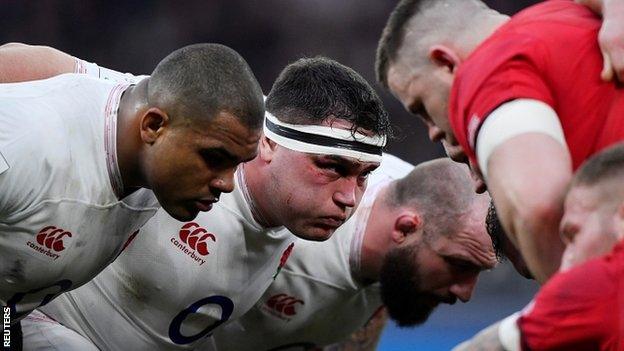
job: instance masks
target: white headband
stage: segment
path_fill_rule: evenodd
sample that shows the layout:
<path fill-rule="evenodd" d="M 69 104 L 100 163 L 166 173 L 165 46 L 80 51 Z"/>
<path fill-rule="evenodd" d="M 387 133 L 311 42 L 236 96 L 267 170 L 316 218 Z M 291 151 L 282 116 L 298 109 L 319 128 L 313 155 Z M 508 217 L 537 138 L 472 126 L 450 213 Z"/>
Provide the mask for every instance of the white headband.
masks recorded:
<path fill-rule="evenodd" d="M 281 122 L 277 118 L 267 111 L 265 115 L 264 132 L 265 136 L 280 145 L 291 150 L 300 152 L 351 157 L 364 162 L 381 162 L 382 156 L 382 150 L 386 143 L 386 136 L 367 136 L 358 132 L 353 132 L 349 130 L 318 125 L 298 125 Z"/>

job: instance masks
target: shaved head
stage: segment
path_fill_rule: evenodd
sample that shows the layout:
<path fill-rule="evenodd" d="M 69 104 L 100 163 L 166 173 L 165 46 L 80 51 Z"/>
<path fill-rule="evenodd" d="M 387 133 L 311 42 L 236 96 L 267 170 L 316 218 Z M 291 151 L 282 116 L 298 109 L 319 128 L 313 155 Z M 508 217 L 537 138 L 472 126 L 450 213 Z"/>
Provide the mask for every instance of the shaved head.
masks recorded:
<path fill-rule="evenodd" d="M 196 118 L 210 119 L 222 111 L 232 114 L 246 126 L 252 129 L 257 129 L 261 127 L 264 116 L 264 105 L 263 96 L 260 86 L 251 70 L 244 59 L 234 50 L 223 45 L 215 44 L 195 44 L 176 50 L 161 61 L 157 66 L 149 79 L 147 95 L 149 104 L 161 108 L 170 113 L 173 121 L 184 118 L 188 120 Z"/>
<path fill-rule="evenodd" d="M 376 60 L 376 73 L 378 82 L 388 88 L 388 72 L 391 66 L 401 62 L 402 57 L 410 60 L 408 67 L 412 68 L 426 64 L 428 60 L 428 48 L 435 44 L 443 44 L 456 47 L 465 50 L 471 50 L 476 44 L 473 38 L 480 27 L 480 22 L 483 18 L 480 14 L 485 15 L 492 11 L 482 2 L 478 0 L 403 0 L 396 7 L 391 14 L 378 45 Z"/>
<path fill-rule="evenodd" d="M 620 204 L 624 199 L 624 186 L 622 186 L 622 179 L 624 179 L 624 143 L 620 143 L 605 150 L 597 154 L 588 160 L 578 169 L 571 182 L 570 188 L 579 187 L 591 187 L 601 191 L 601 199 L 605 202 L 607 201 L 614 206 Z"/>
<path fill-rule="evenodd" d="M 458 218 L 471 212 L 474 204 L 478 200 L 487 201 L 488 195 L 477 195 L 473 189 L 473 181 L 466 165 L 456 163 L 446 158 L 442 158 L 420 164 L 405 177 L 392 184 L 387 199 L 388 205 L 394 207 L 408 207 L 417 210 L 423 217 L 426 227 L 433 224 L 444 232 L 452 232 L 459 223 Z"/>
<path fill-rule="evenodd" d="M 605 149 L 588 160 L 579 168 L 572 181 L 572 185 L 594 185 L 604 181 L 615 179 L 621 180 L 624 175 L 624 143 L 620 143 Z"/>

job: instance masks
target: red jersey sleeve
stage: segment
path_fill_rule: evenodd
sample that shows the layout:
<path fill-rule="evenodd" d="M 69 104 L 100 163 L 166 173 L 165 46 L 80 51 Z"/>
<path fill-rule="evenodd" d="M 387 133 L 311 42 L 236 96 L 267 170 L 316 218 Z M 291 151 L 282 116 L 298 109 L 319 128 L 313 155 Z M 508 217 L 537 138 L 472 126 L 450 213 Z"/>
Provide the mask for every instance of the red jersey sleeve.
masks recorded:
<path fill-rule="evenodd" d="M 477 47 L 471 55 L 458 68 L 450 94 L 448 111 L 450 124 L 459 143 L 473 162 L 477 161 L 475 157 L 475 139 L 479 129 L 489 114 L 503 103 L 520 98 L 539 100 L 551 106 L 559 117 L 575 168 L 585 159 L 602 148 L 622 139 L 624 134 L 621 115 L 624 108 L 624 95 L 614 84 L 602 82 L 599 77 L 603 64 L 597 37 L 601 23 L 599 18 L 587 8 L 569 0 L 550 0 L 527 8 L 514 16 Z"/>
<path fill-rule="evenodd" d="M 553 106 L 553 97 L 541 71 L 546 64 L 547 58 L 547 52 L 542 42 L 525 34 L 517 34 L 512 31 L 504 31 L 504 33 L 496 33 L 479 47 L 459 69 L 456 75 L 451 92 L 449 108 L 449 115 L 450 123 L 458 141 L 471 159 L 476 162 L 475 151 L 475 139 L 479 128 L 490 113 L 502 104 L 515 99 L 524 98 L 539 100 Z"/>
<path fill-rule="evenodd" d="M 605 260 L 594 260 L 566 272 L 557 274 L 546 284 L 538 294 L 533 305 L 527 308 L 518 321 L 518 325 L 521 332 L 522 349 L 526 351 L 547 350 L 551 351 L 560 350 L 606 350 L 605 345 L 613 342 L 613 337 L 618 334 L 619 308 L 618 296 L 619 284 L 619 277 L 611 273 Z"/>

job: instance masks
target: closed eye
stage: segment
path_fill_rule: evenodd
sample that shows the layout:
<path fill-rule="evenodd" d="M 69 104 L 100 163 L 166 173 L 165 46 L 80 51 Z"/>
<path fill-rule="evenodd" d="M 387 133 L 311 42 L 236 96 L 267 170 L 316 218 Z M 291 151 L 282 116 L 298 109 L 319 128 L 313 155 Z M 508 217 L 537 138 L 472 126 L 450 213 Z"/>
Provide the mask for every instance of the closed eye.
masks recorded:
<path fill-rule="evenodd" d="M 340 164 L 335 162 L 329 162 L 318 160 L 315 163 L 319 168 L 333 172 L 342 177 L 348 176 L 348 172 L 347 168 Z"/>
<path fill-rule="evenodd" d="M 421 118 L 426 121 L 429 120 L 429 116 L 425 107 L 421 102 L 417 102 L 410 106 L 409 112 Z"/>
<path fill-rule="evenodd" d="M 447 256 L 446 261 L 455 268 L 463 272 L 480 272 L 484 270 L 486 270 L 485 269 L 471 262 L 461 258 L 452 257 L 448 257 Z"/>
<path fill-rule="evenodd" d="M 231 154 L 223 148 L 209 148 L 207 149 L 201 149 L 200 153 L 202 157 L 208 165 L 212 168 L 218 169 L 227 168 L 235 166 L 240 162 L 239 158 Z"/>

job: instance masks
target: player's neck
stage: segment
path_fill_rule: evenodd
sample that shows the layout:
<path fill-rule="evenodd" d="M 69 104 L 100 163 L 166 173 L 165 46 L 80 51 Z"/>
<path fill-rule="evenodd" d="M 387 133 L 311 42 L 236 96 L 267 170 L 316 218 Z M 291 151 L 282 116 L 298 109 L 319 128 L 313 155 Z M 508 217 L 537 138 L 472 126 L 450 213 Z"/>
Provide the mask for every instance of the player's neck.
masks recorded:
<path fill-rule="evenodd" d="M 360 272 L 354 272 L 362 282 L 375 282 L 379 280 L 379 275 L 385 254 L 389 248 L 389 239 L 386 234 L 388 231 L 388 218 L 392 218 L 387 205 L 384 200 L 388 190 L 387 188 L 381 190 L 374 201 L 366 226 L 361 248 L 360 261 Z"/>
<path fill-rule="evenodd" d="M 267 228 L 281 226 L 280 222 L 276 220 L 271 216 L 271 212 L 266 210 L 271 205 L 265 201 L 269 195 L 265 193 L 267 183 L 264 179 L 264 172 L 260 169 L 262 166 L 258 156 L 256 158 L 248 162 L 241 166 L 240 171 L 243 172 L 246 187 L 251 203 L 249 204 L 252 210 L 252 214 L 256 222 Z"/>
<path fill-rule="evenodd" d="M 117 124 L 117 156 L 118 164 L 124 188 L 123 195 L 124 197 L 138 188 L 147 186 L 142 170 L 140 159 L 140 155 L 142 143 L 138 131 L 140 128 L 140 111 L 147 108 L 147 78 L 134 86 L 129 87 L 123 94 L 120 100 Z"/>

